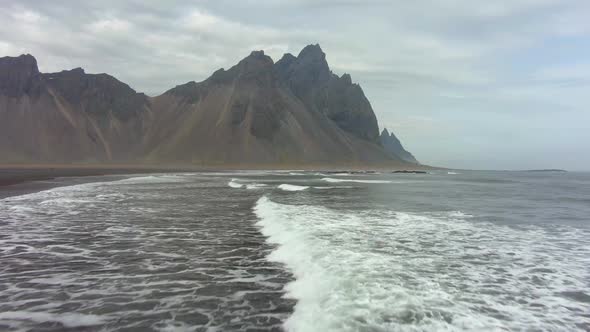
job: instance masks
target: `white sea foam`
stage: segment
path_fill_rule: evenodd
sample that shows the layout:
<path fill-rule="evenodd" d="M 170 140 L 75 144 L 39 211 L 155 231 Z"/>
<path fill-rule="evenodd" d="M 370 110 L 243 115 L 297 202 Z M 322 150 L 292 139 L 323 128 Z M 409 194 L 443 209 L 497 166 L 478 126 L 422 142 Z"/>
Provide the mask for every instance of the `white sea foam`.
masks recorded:
<path fill-rule="evenodd" d="M 75 313 L 65 314 L 55 314 L 47 312 L 14 311 L 7 311 L 3 312 L 0 312 L 0 321 L 30 321 L 38 323 L 59 323 L 68 328 L 82 327 L 102 324 L 105 320 L 105 318 L 97 315 L 92 315 Z"/>
<path fill-rule="evenodd" d="M 87 203 L 91 202 L 91 200 L 85 199 L 81 199 L 73 197 L 56 197 L 58 198 L 53 198 L 45 200 L 40 202 L 39 205 L 54 205 L 69 206 Z"/>
<path fill-rule="evenodd" d="M 284 191 L 301 191 L 305 190 L 309 188 L 309 186 L 303 186 L 288 184 L 282 184 L 278 186 L 278 189 L 280 189 Z"/>
<path fill-rule="evenodd" d="M 228 182 L 228 186 L 235 189 L 242 188 L 244 185 L 240 183 L 238 183 L 236 179 L 232 179 L 232 180 Z"/>
<path fill-rule="evenodd" d="M 474 217 L 470 214 L 468 214 L 461 211 L 452 211 L 448 213 L 448 216 L 454 218 L 467 218 Z"/>
<path fill-rule="evenodd" d="M 368 180 L 348 179 L 327 178 L 322 178 L 321 180 L 326 182 L 333 183 L 344 183 L 349 182 L 356 183 L 377 184 L 381 184 L 394 183 L 393 181 L 387 180 Z"/>
<path fill-rule="evenodd" d="M 253 190 L 262 189 L 268 186 L 266 185 L 268 184 L 258 183 L 248 183 L 238 179 L 230 179 L 232 180 L 228 182 L 228 186 L 235 189 L 245 188 L 249 190 Z"/>
<path fill-rule="evenodd" d="M 27 195 L 0 200 L 0 223 L 3 233 L 0 239 L 0 296 L 1 302 L 0 325 L 10 331 L 49 329 L 94 330 L 131 329 L 148 330 L 244 330 L 275 327 L 289 315 L 290 301 L 282 299 L 281 287 L 288 277 L 281 268 L 262 260 L 259 253 L 266 250 L 263 237 L 252 224 L 243 222 L 251 213 L 235 204 L 237 200 L 218 196 L 220 185 L 225 185 L 229 178 L 220 179 L 192 178 L 186 186 L 183 178 L 156 178 L 95 183 L 56 188 Z M 263 183 L 249 182 L 245 179 L 235 179 L 248 188 L 262 188 Z M 194 218 L 200 212 L 210 215 L 195 223 Z M 231 242 L 244 236 L 249 240 Z M 236 289 L 247 290 L 242 296 Z M 218 228 L 222 221 L 226 229 Z M 227 270 L 223 266 L 235 266 Z"/>
<path fill-rule="evenodd" d="M 434 331 L 579 330 L 581 326 L 589 326 L 590 320 L 583 312 L 590 312 L 590 304 L 562 295 L 568 292 L 587 292 L 587 282 L 590 244 L 585 235 L 568 228 L 547 232 L 539 227 L 515 228 L 467 219 L 466 214 L 455 212 L 418 215 L 383 211 L 335 211 L 319 206 L 294 206 L 276 203 L 263 196 L 253 208 L 259 219 L 258 224 L 269 242 L 278 246 L 267 259 L 287 264 L 297 279 L 286 287 L 289 296 L 298 300 L 295 311 L 285 324 L 287 331 Z M 567 242 L 577 243 L 574 252 Z"/>
<path fill-rule="evenodd" d="M 183 322 L 178 322 L 174 320 L 164 320 L 166 321 L 156 323 L 153 327 L 156 330 L 162 332 L 194 332 L 195 330 L 195 326 L 190 325 Z"/>
<path fill-rule="evenodd" d="M 162 183 L 168 183 L 185 182 L 190 179 L 190 175 L 174 174 L 164 174 L 160 175 L 136 176 L 130 178 L 117 181 L 120 184 L 124 183 L 127 184 L 139 184 Z"/>
<path fill-rule="evenodd" d="M 191 173 L 187 174 L 170 174 L 160 175 L 138 176 L 133 176 L 129 178 L 113 181 L 101 181 L 65 186 L 58 187 L 18 196 L 8 197 L 0 200 L 0 202 L 5 202 L 26 201 L 40 197 L 44 197 L 49 198 L 45 204 L 47 204 L 53 199 L 62 199 L 64 194 L 70 195 L 71 193 L 78 192 L 85 193 L 92 189 L 100 186 L 104 186 L 126 184 L 135 184 L 150 183 L 154 184 L 161 183 L 170 183 L 185 182 L 190 179 Z M 124 197 L 124 195 L 120 193 L 113 193 L 109 195 Z M 74 202 L 76 195 L 71 195 L 70 202 Z M 105 196 L 100 196 L 99 194 L 98 198 L 105 198 Z M 64 198 L 64 202 L 69 199 L 68 198 Z"/>
<path fill-rule="evenodd" d="M 87 183 L 68 186 L 58 187 L 45 190 L 37 192 L 16 196 L 8 197 L 0 200 L 0 202 L 14 203 L 20 201 L 28 201 L 32 199 L 43 198 L 60 198 L 66 193 L 86 192 L 91 189 L 103 184 L 107 184 L 109 182 L 95 182 L 91 183 Z M 74 193 L 73 197 L 77 196 Z"/>
<path fill-rule="evenodd" d="M 246 184 L 246 189 L 253 190 L 259 189 L 263 189 L 263 188 L 267 187 L 267 185 L 262 183 L 248 183 L 250 184 Z"/>
<path fill-rule="evenodd" d="M 457 175 L 461 173 L 459 173 L 450 171 L 446 173 L 449 175 Z"/>

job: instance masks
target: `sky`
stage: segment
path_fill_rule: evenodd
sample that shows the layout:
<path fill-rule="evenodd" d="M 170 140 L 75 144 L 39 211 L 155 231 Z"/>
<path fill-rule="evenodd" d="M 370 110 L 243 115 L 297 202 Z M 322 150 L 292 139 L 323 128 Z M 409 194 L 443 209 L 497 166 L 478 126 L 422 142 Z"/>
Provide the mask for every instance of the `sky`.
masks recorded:
<path fill-rule="evenodd" d="M 151 95 L 158 95 L 179 84 L 204 80 L 219 68 L 229 68 L 254 50 L 263 50 L 276 61 L 286 52 L 296 54 L 307 44 L 320 44 L 334 73 L 351 73 L 353 81 L 361 85 L 377 116 L 380 126 L 392 130 L 420 162 L 431 165 L 473 169 L 527 169 L 558 168 L 590 171 L 590 0 L 500 0 L 490 1 L 458 0 L 265 0 L 157 1 L 133 0 L 71 1 L 1 0 L 0 5 L 0 57 L 30 53 L 36 57 L 41 71 L 50 72 L 82 67 L 89 73 L 109 73 L 139 91 Z"/>

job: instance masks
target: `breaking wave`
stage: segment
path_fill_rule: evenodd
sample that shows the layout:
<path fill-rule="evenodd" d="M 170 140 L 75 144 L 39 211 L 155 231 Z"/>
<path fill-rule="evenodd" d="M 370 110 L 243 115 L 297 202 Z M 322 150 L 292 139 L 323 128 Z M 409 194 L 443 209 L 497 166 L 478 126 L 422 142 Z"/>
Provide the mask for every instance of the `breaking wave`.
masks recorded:
<path fill-rule="evenodd" d="M 357 183 L 376 184 L 380 184 L 393 183 L 393 181 L 387 180 L 367 180 L 347 179 L 327 178 L 322 178 L 321 180 L 326 182 L 333 183 L 347 183 L 345 182 L 353 183 Z"/>
<path fill-rule="evenodd" d="M 267 187 L 267 185 L 262 183 L 252 183 L 250 184 L 246 184 L 246 189 L 253 190 L 258 189 L 262 189 Z"/>
<path fill-rule="evenodd" d="M 282 184 L 277 187 L 277 188 L 284 191 L 301 191 L 305 190 L 309 188 L 309 186 L 301 186 L 289 184 Z"/>
<path fill-rule="evenodd" d="M 244 185 L 240 183 L 237 182 L 237 180 L 233 179 L 232 180 L 228 182 L 228 186 L 232 188 L 239 189 L 237 188 L 242 188 Z"/>
<path fill-rule="evenodd" d="M 277 246 L 267 259 L 285 264 L 297 279 L 286 286 L 287 296 L 298 300 L 294 313 L 284 324 L 288 331 L 407 331 L 524 330 L 577 330 L 582 326 L 590 326 L 590 318 L 583 313 L 590 311 L 587 283 L 590 244 L 587 234 L 581 234 L 576 229 L 564 228 L 549 233 L 537 226 L 517 228 L 475 221 L 466 214 L 458 211 L 430 214 L 414 214 L 389 211 L 335 211 L 321 206 L 280 204 L 262 196 L 253 208 L 259 219 L 257 224 L 270 243 Z"/>
<path fill-rule="evenodd" d="M 268 184 L 258 183 L 241 183 L 241 180 L 235 179 L 230 179 L 232 180 L 228 182 L 228 186 L 232 188 L 237 189 L 244 188 L 250 190 L 262 189 L 268 186 L 266 185 Z"/>

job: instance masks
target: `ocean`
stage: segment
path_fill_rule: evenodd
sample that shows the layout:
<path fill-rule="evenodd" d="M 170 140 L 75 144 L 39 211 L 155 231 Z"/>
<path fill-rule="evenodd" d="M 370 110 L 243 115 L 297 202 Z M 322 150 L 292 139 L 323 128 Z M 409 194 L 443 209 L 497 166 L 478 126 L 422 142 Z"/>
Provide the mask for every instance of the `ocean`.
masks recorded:
<path fill-rule="evenodd" d="M 111 177 L 102 181 L 66 186 L 0 200 L 0 331 L 10 331 L 338 331 L 590 331 L 590 173 L 439 171 L 423 174 L 361 174 L 290 171 L 261 171 L 160 174 Z"/>

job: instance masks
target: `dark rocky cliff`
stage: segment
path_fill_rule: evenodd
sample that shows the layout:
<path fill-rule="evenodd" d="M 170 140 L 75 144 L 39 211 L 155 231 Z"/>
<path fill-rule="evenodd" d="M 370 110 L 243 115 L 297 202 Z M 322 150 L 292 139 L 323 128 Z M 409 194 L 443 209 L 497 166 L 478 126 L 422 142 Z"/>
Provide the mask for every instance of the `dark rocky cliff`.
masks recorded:
<path fill-rule="evenodd" d="M 364 139 L 378 143 L 379 135 L 376 117 L 369 102 L 358 84 L 353 84 L 350 75 L 345 74 L 340 77 L 332 73 L 326 60 L 326 56 L 319 45 L 309 45 L 302 50 L 297 57 L 287 53 L 275 66 L 280 77 L 292 91 L 306 106 L 309 110 L 324 114 L 344 130 Z"/>
<path fill-rule="evenodd" d="M 36 60 L 31 54 L 27 54 L 16 57 L 4 57 L 0 58 L 0 94 L 6 96 L 18 98 L 26 94 L 28 95 L 38 96 L 40 92 L 42 84 L 41 79 L 41 75 L 38 69 Z"/>
<path fill-rule="evenodd" d="M 149 103 L 148 97 L 142 93 L 138 93 L 126 84 L 107 74 L 86 74 L 82 68 L 78 68 L 71 70 L 66 70 L 58 73 L 42 74 L 42 78 L 47 84 L 51 88 L 65 99 L 70 104 L 80 108 L 82 111 L 98 115 L 103 114 L 108 112 L 117 117 L 124 120 L 131 118 L 147 108 Z"/>
<path fill-rule="evenodd" d="M 400 162 L 397 158 L 390 155 L 377 143 L 345 129 L 326 112 L 319 111 L 302 100 L 280 68 L 284 61 L 276 64 L 261 51 L 255 51 L 228 70 L 220 69 L 202 83 L 190 82 L 176 87 L 153 99 L 153 106 L 156 124 L 147 134 L 148 160 L 176 160 L 180 162 L 208 163 L 289 164 L 351 164 Z"/>

